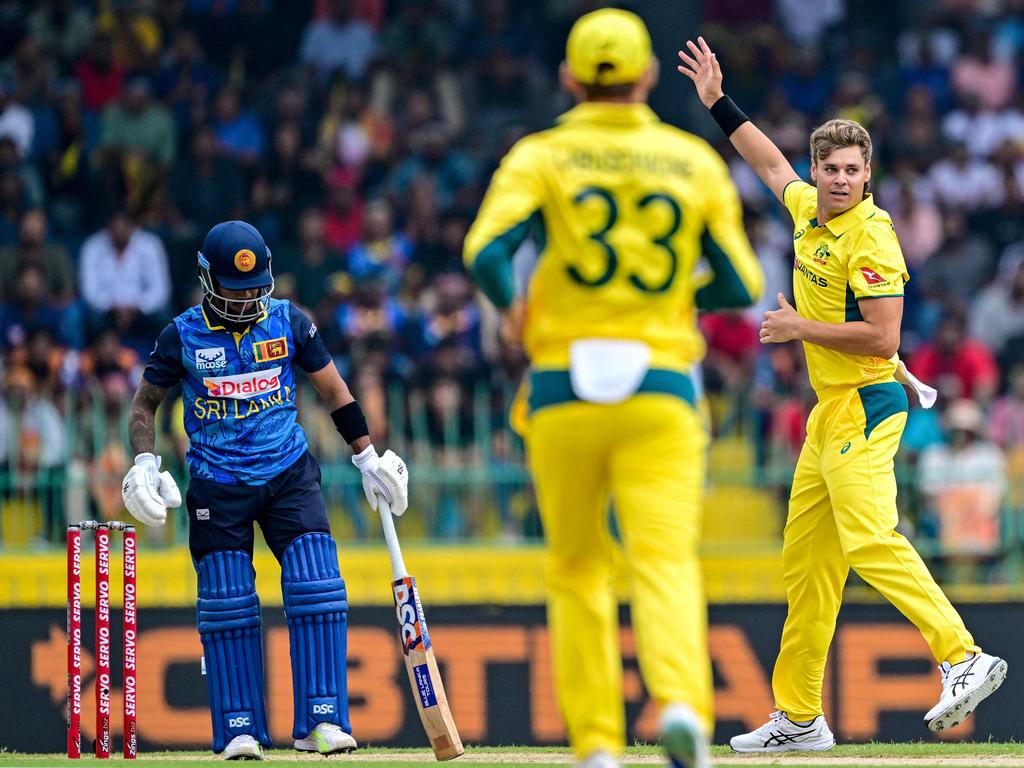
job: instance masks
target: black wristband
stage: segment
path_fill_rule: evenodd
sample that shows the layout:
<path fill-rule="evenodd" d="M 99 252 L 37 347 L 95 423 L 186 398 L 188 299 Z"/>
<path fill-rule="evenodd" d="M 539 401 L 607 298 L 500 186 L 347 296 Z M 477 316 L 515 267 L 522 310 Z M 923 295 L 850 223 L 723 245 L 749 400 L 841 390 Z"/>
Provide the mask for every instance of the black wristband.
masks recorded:
<path fill-rule="evenodd" d="M 749 119 L 735 104 L 728 95 L 723 95 L 709 109 L 710 114 L 727 138 Z"/>
<path fill-rule="evenodd" d="M 357 401 L 353 401 L 333 411 L 331 417 L 338 431 L 349 445 L 358 439 L 369 435 L 368 424 L 361 408 Z"/>

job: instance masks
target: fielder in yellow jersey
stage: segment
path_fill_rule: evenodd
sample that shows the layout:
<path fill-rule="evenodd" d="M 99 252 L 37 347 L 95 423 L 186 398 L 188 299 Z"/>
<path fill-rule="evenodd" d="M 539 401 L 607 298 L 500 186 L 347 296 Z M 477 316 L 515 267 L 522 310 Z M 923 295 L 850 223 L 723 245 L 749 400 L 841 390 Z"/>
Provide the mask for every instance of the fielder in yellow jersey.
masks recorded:
<path fill-rule="evenodd" d="M 496 173 L 465 243 L 465 261 L 481 287 L 505 315 L 505 337 L 523 343 L 530 359 L 524 434 L 548 546 L 549 622 L 553 645 L 556 689 L 574 752 L 590 766 L 615 765 L 625 741 L 622 671 L 607 515 L 612 498 L 630 571 L 632 618 L 646 688 L 662 708 L 662 739 L 669 754 L 680 766 L 706 765 L 706 740 L 713 724 L 711 675 L 706 642 L 706 609 L 697 549 L 701 519 L 706 436 L 696 409 L 691 370 L 705 351 L 696 323 L 697 309 L 749 306 L 761 293 L 764 278 L 743 230 L 740 203 L 723 161 L 703 140 L 661 123 L 644 102 L 658 75 L 647 31 L 639 17 L 619 10 L 602 10 L 580 18 L 569 35 L 561 82 L 581 102 L 547 131 L 526 137 L 509 152 Z M 542 251 L 523 297 L 516 298 L 510 259 L 523 240 L 532 234 Z M 711 270 L 697 269 L 703 256 Z"/>
<path fill-rule="evenodd" d="M 785 205 L 794 220 L 794 308 L 779 294 L 780 310 L 767 312 L 759 336 L 764 344 L 800 339 L 804 346 L 810 378 L 819 400 L 807 424 L 807 435 L 795 472 L 784 539 L 783 560 L 789 610 L 773 677 L 776 711 L 766 725 L 730 740 L 734 750 L 745 752 L 828 749 L 836 742 L 824 719 L 821 696 L 825 662 L 850 567 L 894 604 L 920 630 L 940 665 L 942 691 L 939 702 L 924 716 L 930 729 L 939 731 L 959 724 L 1006 679 L 1007 662 L 982 652 L 912 546 L 895 529 L 897 523 L 896 486 L 893 462 L 906 421 L 908 399 L 902 384 L 896 380 L 904 287 L 909 275 L 888 214 L 875 205 L 867 187 L 871 174 L 871 141 L 867 131 L 853 120 L 830 120 L 811 133 L 812 186 L 800 180 L 782 153 L 724 94 L 718 60 L 701 37 L 696 44 L 688 41 L 679 70 L 693 81 L 701 99 L 738 151 Z"/>

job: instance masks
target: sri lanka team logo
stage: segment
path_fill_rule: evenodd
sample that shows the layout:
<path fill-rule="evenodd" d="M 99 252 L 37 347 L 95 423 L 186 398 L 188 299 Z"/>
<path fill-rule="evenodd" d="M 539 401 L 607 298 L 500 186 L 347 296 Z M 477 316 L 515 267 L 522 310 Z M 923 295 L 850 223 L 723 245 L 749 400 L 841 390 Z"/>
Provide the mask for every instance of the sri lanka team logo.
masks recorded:
<path fill-rule="evenodd" d="M 815 250 L 813 257 L 813 261 L 823 266 L 827 266 L 828 259 L 830 255 L 828 245 L 826 244 L 822 244 Z"/>
<path fill-rule="evenodd" d="M 275 360 L 288 357 L 288 346 L 286 337 L 280 337 L 278 338 L 256 342 L 253 345 L 255 361 L 259 363 L 269 362 Z"/>
<path fill-rule="evenodd" d="M 237 251 L 234 257 L 234 264 L 237 269 L 242 272 L 249 272 L 256 266 L 256 257 L 254 252 L 249 249 L 242 249 Z"/>

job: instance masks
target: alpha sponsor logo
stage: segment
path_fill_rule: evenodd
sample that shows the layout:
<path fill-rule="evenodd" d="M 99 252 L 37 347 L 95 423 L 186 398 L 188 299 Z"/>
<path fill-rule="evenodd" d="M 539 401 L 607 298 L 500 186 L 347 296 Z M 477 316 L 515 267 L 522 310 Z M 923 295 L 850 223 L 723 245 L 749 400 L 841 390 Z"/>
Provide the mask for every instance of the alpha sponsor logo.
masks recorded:
<path fill-rule="evenodd" d="M 248 399 L 266 394 L 280 389 L 280 382 L 281 366 L 245 374 L 217 377 L 204 377 L 203 381 L 210 396 L 219 398 L 242 399 Z"/>
<path fill-rule="evenodd" d="M 212 348 L 196 349 L 195 354 L 196 366 L 199 371 L 206 371 L 219 370 L 227 367 L 226 351 L 224 347 L 216 347 Z"/>
<path fill-rule="evenodd" d="M 434 692 L 430 675 L 429 669 L 427 664 L 413 665 L 413 670 L 418 696 L 419 694 L 421 704 L 424 709 L 437 705 L 436 695 Z"/>
<path fill-rule="evenodd" d="M 828 287 L 828 282 L 826 278 L 816 273 L 797 259 L 794 261 L 794 269 L 801 274 L 812 284 L 822 288 Z"/>
<path fill-rule="evenodd" d="M 406 655 L 412 650 L 427 650 L 430 646 L 429 635 L 426 628 L 426 624 L 414 578 L 410 576 L 392 583 L 394 597 L 396 605 L 396 614 L 400 628 L 400 633 L 404 651 Z"/>
<path fill-rule="evenodd" d="M 883 285 L 889 282 L 872 269 L 865 267 L 861 267 L 860 271 L 866 282 L 869 286 L 876 285 Z"/>
<path fill-rule="evenodd" d="M 280 337 L 278 338 L 256 342 L 253 346 L 255 361 L 259 363 L 269 362 L 275 360 L 288 357 L 288 346 L 286 337 Z"/>

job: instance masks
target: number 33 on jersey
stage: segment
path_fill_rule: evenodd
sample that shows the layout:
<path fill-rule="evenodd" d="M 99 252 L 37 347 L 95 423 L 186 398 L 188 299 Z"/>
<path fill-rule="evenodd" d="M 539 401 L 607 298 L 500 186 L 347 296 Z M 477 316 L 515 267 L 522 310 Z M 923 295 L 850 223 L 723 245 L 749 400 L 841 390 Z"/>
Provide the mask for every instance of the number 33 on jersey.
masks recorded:
<path fill-rule="evenodd" d="M 660 122 L 647 105 L 585 102 L 562 116 L 556 128 L 524 138 L 509 152 L 496 172 L 476 220 L 466 239 L 466 261 L 481 287 L 498 307 L 507 307 L 514 297 L 511 257 L 527 237 L 535 238 L 540 255 L 526 291 L 527 308 L 526 348 L 534 367 L 566 368 L 570 342 L 585 337 L 637 339 L 651 347 L 651 365 L 683 369 L 702 358 L 704 346 L 695 322 L 696 310 L 747 306 L 762 290 L 763 276 L 743 229 L 739 199 L 724 162 L 703 140 Z M 701 257 L 706 258 L 712 274 L 695 271 Z"/>

